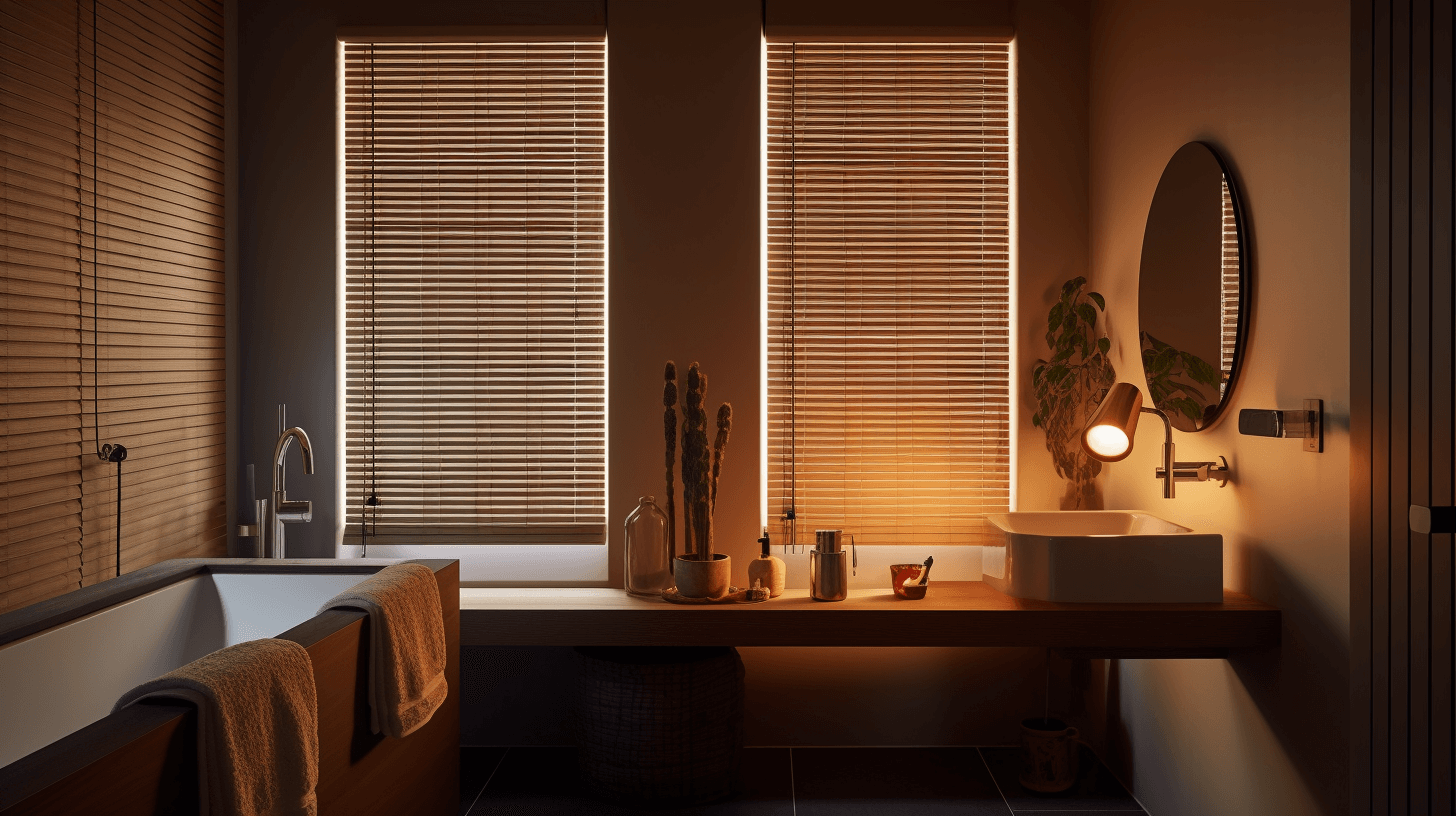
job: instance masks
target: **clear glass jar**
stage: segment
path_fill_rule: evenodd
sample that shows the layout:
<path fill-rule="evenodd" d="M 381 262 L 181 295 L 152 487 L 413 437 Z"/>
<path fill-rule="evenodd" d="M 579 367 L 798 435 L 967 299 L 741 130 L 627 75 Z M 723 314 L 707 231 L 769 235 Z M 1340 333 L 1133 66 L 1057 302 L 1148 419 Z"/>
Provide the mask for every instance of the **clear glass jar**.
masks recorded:
<path fill-rule="evenodd" d="M 625 581 L 627 593 L 638 596 L 657 597 L 673 585 L 668 534 L 668 522 L 665 514 L 655 503 L 655 497 L 648 496 L 639 498 L 639 506 L 630 513 L 625 522 Z"/>

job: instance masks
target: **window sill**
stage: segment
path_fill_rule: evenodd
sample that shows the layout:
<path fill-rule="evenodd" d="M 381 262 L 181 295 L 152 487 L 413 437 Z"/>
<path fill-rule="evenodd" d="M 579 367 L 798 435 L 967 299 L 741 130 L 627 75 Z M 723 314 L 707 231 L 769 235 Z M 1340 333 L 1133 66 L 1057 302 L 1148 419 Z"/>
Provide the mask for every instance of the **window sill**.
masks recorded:
<path fill-rule="evenodd" d="M 402 559 L 439 558 L 460 560 L 460 585 L 529 587 L 604 586 L 608 584 L 608 547 L 604 545 L 533 545 L 371 544 L 368 548 L 368 558 L 398 558 Z M 337 546 L 337 558 L 354 559 L 362 557 L 362 547 L 356 543 L 344 543 Z"/>

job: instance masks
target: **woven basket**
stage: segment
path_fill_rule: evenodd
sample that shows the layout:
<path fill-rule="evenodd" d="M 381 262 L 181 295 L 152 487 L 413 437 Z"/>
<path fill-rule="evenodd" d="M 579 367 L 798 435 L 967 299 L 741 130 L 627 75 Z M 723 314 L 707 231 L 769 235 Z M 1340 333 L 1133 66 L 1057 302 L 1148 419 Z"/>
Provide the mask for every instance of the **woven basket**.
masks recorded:
<path fill-rule="evenodd" d="M 579 768 L 584 787 L 591 795 L 613 802 L 662 807 L 701 804 L 733 795 L 736 786 L 743 735 L 744 666 L 736 650 L 728 647 L 703 648 L 577 648 L 580 666 L 575 715 Z"/>

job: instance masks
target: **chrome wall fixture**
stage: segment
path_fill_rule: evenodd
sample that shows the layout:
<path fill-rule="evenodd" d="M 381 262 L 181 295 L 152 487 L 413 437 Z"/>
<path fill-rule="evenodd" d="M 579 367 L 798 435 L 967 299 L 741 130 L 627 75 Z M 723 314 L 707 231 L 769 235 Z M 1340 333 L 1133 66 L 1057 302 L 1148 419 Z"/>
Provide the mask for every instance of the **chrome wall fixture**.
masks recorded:
<path fill-rule="evenodd" d="M 1319 399 L 1305 399 L 1303 410 L 1242 409 L 1239 414 L 1238 431 L 1244 435 L 1290 438 L 1302 438 L 1304 451 L 1318 453 L 1323 451 L 1323 402 Z"/>
<path fill-rule="evenodd" d="M 290 444 L 296 439 L 299 443 L 305 474 L 314 474 L 314 463 L 311 443 L 306 433 L 299 427 L 286 428 L 286 406 L 279 405 L 280 435 L 275 446 L 273 461 L 274 478 L 271 503 L 268 509 L 266 531 L 269 536 L 270 558 L 286 558 L 285 543 L 285 525 L 289 523 L 302 523 L 312 521 L 312 503 L 308 500 L 288 500 L 286 496 L 284 461 Z"/>
<path fill-rule="evenodd" d="M 1218 481 L 1221 487 L 1225 487 L 1231 474 L 1226 459 L 1220 455 L 1220 461 L 1176 462 L 1175 446 L 1172 437 L 1172 426 L 1167 415 L 1159 409 L 1143 407 L 1142 393 L 1130 383 L 1120 382 L 1112 386 L 1085 427 L 1081 439 L 1083 449 L 1092 457 L 1104 462 L 1115 462 L 1126 458 L 1131 452 L 1139 415 L 1145 413 L 1157 415 L 1163 422 L 1165 433 L 1160 466 L 1155 469 L 1155 477 L 1163 482 L 1163 498 L 1175 498 L 1175 483 L 1181 481 Z"/>

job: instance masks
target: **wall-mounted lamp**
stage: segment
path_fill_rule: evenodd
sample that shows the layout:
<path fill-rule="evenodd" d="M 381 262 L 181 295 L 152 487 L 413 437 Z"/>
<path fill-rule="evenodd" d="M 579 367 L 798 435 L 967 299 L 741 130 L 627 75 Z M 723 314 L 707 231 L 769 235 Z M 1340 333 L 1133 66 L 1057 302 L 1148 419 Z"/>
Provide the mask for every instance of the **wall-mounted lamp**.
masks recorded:
<path fill-rule="evenodd" d="M 1170 499 L 1175 497 L 1174 482 L 1219 480 L 1221 487 L 1226 486 L 1230 473 L 1225 459 L 1220 457 L 1222 464 L 1215 462 L 1176 462 L 1171 424 L 1163 410 L 1143 407 L 1142 393 L 1132 384 L 1120 382 L 1112 386 L 1085 427 L 1081 439 L 1083 448 L 1090 456 L 1104 462 L 1115 462 L 1126 458 L 1131 452 L 1140 413 L 1155 414 L 1163 421 L 1165 432 L 1161 466 L 1156 469 L 1154 476 L 1164 482 L 1163 497 Z"/>
<path fill-rule="evenodd" d="M 1246 435 L 1304 439 L 1304 451 L 1319 453 L 1323 451 L 1322 420 L 1322 399 L 1305 399 L 1303 410 L 1242 409 L 1239 414 L 1239 433 Z"/>

